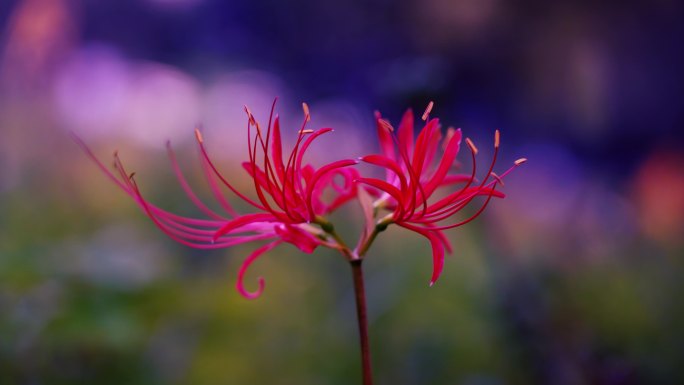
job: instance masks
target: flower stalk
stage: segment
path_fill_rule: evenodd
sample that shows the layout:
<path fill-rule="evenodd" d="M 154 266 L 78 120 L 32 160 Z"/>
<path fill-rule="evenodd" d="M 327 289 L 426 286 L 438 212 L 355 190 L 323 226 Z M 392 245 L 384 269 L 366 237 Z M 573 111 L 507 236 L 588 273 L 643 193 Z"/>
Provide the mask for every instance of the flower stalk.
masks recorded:
<path fill-rule="evenodd" d="M 361 354 L 362 371 L 363 385 L 372 385 L 373 383 L 368 326 L 366 298 L 362 266 L 363 259 L 350 260 L 352 271 L 354 286 L 356 307 L 357 313 L 359 331 Z"/>

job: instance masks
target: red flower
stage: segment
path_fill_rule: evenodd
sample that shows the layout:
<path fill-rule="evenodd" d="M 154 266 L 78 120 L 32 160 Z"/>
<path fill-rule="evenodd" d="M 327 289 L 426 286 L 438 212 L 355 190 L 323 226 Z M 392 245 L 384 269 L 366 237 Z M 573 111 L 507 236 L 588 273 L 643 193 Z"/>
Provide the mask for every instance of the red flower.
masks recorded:
<path fill-rule="evenodd" d="M 443 267 L 445 250 L 451 252 L 451 245 L 442 231 L 466 224 L 481 214 L 493 197 L 503 198 L 504 194 L 496 190 L 497 184 L 502 184 L 501 178 L 507 175 L 512 169 L 525 162 L 524 158 L 516 161 L 514 165 L 499 177 L 493 171 L 499 147 L 499 131 L 495 131 L 494 154 L 485 178 L 478 182 L 476 178 L 476 159 L 477 149 L 470 139 L 465 139 L 472 156 L 472 172 L 468 175 L 450 173 L 459 150 L 462 138 L 461 130 L 449 127 L 443 137 L 438 119 L 428 119 L 432 101 L 421 118 L 426 122 L 414 142 L 414 118 L 411 109 L 405 113 L 396 132 L 389 122 L 376 113 L 377 131 L 382 153 L 361 157 L 362 161 L 387 169 L 385 180 L 373 178 L 361 178 L 357 180 L 382 192 L 380 197 L 372 203 L 374 209 L 385 209 L 390 213 L 376 221 L 374 232 L 365 231 L 371 236 L 361 242 L 359 254 L 363 255 L 377 233 L 393 223 L 417 233 L 428 239 L 431 244 L 433 255 L 433 269 L 431 285 L 439 278 Z M 451 220 L 454 216 L 471 203 L 479 196 L 486 196 L 485 200 L 474 214 L 460 221 Z M 437 199 L 430 199 L 439 188 L 449 188 L 454 186 L 460 186 Z M 443 152 L 442 157 L 436 156 L 441 141 Z"/>
<path fill-rule="evenodd" d="M 206 217 L 202 218 L 183 217 L 157 207 L 144 198 L 132 174 L 128 174 L 116 152 L 114 165 L 116 172 L 112 173 L 100 162 L 79 138 L 74 137 L 77 142 L 105 173 L 112 180 L 133 199 L 163 232 L 173 239 L 187 246 L 203 249 L 223 248 L 252 241 L 269 241 L 249 255 L 238 272 L 237 290 L 246 298 L 257 298 L 264 289 L 264 280 L 259 277 L 257 292 L 248 292 L 243 285 L 245 271 L 259 256 L 284 242 L 291 243 L 308 254 L 321 245 L 341 250 L 345 248 L 335 238 L 312 223 L 324 226 L 329 223 L 322 217 L 357 196 L 354 181 L 359 174 L 349 166 L 357 164 L 358 160 L 342 160 L 327 164 L 317 169 L 304 162 L 305 153 L 315 139 L 333 130 L 327 127 L 316 130 L 305 129 L 310 117 L 307 105 L 303 104 L 305 116 L 294 147 L 287 157 L 283 156 L 279 117 L 274 115 L 275 100 L 265 132 L 246 106 L 248 138 L 249 160 L 242 165 L 254 181 L 254 187 L 257 198 L 251 199 L 236 189 L 219 171 L 208 155 L 201 133 L 196 129 L 196 138 L 199 146 L 204 173 L 213 194 L 225 213 L 220 214 L 206 206 L 191 189 L 179 167 L 171 147 L 167 144 L 171 164 L 182 187 L 188 197 Z M 238 214 L 220 189 L 221 184 L 257 211 L 247 214 Z M 324 191 L 330 187 L 333 191 L 332 199 L 324 200 Z M 342 187 L 332 181 L 337 176 L 344 180 Z"/>

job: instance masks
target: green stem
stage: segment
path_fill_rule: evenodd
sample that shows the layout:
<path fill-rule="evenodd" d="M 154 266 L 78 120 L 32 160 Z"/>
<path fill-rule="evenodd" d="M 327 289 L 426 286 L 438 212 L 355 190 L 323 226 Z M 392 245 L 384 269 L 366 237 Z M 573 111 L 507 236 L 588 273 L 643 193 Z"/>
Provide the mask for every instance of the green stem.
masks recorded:
<path fill-rule="evenodd" d="M 363 380 L 363 385 L 373 385 L 370 351 L 368 331 L 368 325 L 366 307 L 366 300 L 361 259 L 350 260 L 353 277 L 355 293 L 356 305 L 358 319 L 360 339 Z"/>

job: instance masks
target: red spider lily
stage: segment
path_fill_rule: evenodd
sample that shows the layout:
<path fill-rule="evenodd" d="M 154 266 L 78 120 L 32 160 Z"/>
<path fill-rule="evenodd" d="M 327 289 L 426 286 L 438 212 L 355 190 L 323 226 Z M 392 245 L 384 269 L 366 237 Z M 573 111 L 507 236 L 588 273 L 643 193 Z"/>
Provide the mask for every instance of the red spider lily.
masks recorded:
<path fill-rule="evenodd" d="M 482 213 L 493 197 L 503 198 L 504 194 L 496 190 L 497 185 L 502 183 L 502 178 L 519 165 L 525 162 L 524 158 L 516 161 L 513 166 L 499 177 L 493 171 L 499 149 L 499 131 L 495 133 L 494 154 L 485 178 L 478 182 L 476 178 L 476 159 L 477 149 L 470 139 L 465 139 L 472 156 L 472 172 L 468 175 L 449 173 L 459 152 L 462 136 L 461 129 L 448 128 L 444 137 L 438 119 L 429 119 L 429 113 L 432 107 L 431 101 L 421 119 L 426 122 L 414 141 L 414 117 L 411 109 L 405 113 L 396 132 L 389 122 L 376 113 L 377 131 L 382 153 L 361 157 L 362 161 L 387 169 L 385 180 L 373 178 L 359 178 L 358 181 L 382 191 L 380 197 L 372 203 L 372 209 L 385 209 L 391 212 L 375 222 L 375 232 L 365 231 L 373 237 L 392 223 L 413 231 L 428 239 L 431 245 L 433 254 L 433 271 L 430 285 L 434 284 L 442 272 L 445 251 L 452 252 L 451 245 L 442 231 L 464 225 Z M 485 200 L 474 214 L 459 222 L 450 219 L 475 200 L 479 196 L 486 196 Z M 437 189 L 460 186 L 439 198 L 431 199 Z M 440 159 L 437 154 L 441 141 L 443 153 Z M 362 240 L 361 245 L 369 244 L 373 239 Z M 363 255 L 366 250 L 364 245 L 359 254 Z"/>
<path fill-rule="evenodd" d="M 126 171 L 118 155 L 114 155 L 114 173 L 110 172 L 94 155 L 80 139 L 74 136 L 75 140 L 96 163 L 102 171 L 133 199 L 161 230 L 173 239 L 187 246 L 202 249 L 222 248 L 253 241 L 269 241 L 246 258 L 238 273 L 237 290 L 246 298 L 257 298 L 264 289 L 264 281 L 260 276 L 256 293 L 244 289 L 243 280 L 246 270 L 261 255 L 284 242 L 292 244 L 308 254 L 320 245 L 342 250 L 343 246 L 314 223 L 324 227 L 327 222 L 322 217 L 357 196 L 354 181 L 359 175 L 350 165 L 358 164 L 358 160 L 342 160 L 327 164 L 317 169 L 309 164 L 304 164 L 305 153 L 316 138 L 333 130 L 327 127 L 316 130 L 305 129 L 310 118 L 308 107 L 304 104 L 304 119 L 295 144 L 287 159 L 283 155 L 279 117 L 274 115 L 275 100 L 265 132 L 246 106 L 249 160 L 242 165 L 254 181 L 256 199 L 251 199 L 236 189 L 220 172 L 209 156 L 200 131 L 196 130 L 196 137 L 201 155 L 201 162 L 210 190 L 225 213 L 220 214 L 206 206 L 190 187 L 176 160 L 173 150 L 167 142 L 168 152 L 172 167 L 181 186 L 190 200 L 204 214 L 206 218 L 193 218 L 180 216 L 157 207 L 144 198 L 132 175 Z M 238 214 L 221 190 L 221 184 L 258 212 L 248 214 Z M 328 188 L 333 190 L 331 199 L 324 199 L 324 193 Z M 341 177 L 345 182 L 341 185 L 332 182 L 335 177 Z"/>

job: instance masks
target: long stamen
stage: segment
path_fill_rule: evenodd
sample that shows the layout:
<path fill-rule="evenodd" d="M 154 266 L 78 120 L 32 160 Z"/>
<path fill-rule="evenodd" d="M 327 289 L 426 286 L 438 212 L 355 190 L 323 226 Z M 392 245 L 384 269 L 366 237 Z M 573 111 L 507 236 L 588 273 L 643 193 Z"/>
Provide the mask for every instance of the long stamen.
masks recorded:
<path fill-rule="evenodd" d="M 466 224 L 470 222 L 479 216 L 485 209 L 491 200 L 494 195 L 496 184 L 494 184 L 486 200 L 477 212 L 467 219 L 452 225 L 431 228 L 431 230 L 435 230 L 437 231 L 441 230 L 445 230 L 461 226 Z"/>
<path fill-rule="evenodd" d="M 171 146 L 170 142 L 167 141 L 167 150 L 170 160 L 172 167 L 181 186 L 190 200 L 203 212 L 209 216 L 213 218 L 221 220 L 226 219 L 207 207 L 197 196 L 192 189 L 188 183 L 178 164 L 175 154 Z"/>
<path fill-rule="evenodd" d="M 476 171 L 476 159 L 477 149 L 467 137 L 466 139 L 466 143 L 470 143 L 468 146 L 471 151 L 472 170 L 470 178 L 465 186 L 463 187 L 457 192 L 449 196 L 430 206 L 428 210 L 429 216 L 458 200 L 463 193 L 463 192 L 467 190 L 475 179 Z"/>
<path fill-rule="evenodd" d="M 254 201 L 238 191 L 232 184 L 228 182 L 218 170 L 214 163 L 211 160 L 205 148 L 202 135 L 200 131 L 196 128 L 195 132 L 198 143 L 202 156 L 214 173 L 221 181 L 221 182 L 240 198 L 244 200 L 247 203 L 260 210 L 265 210 L 265 207 Z M 251 157 L 251 146 L 250 144 L 249 152 Z"/>

